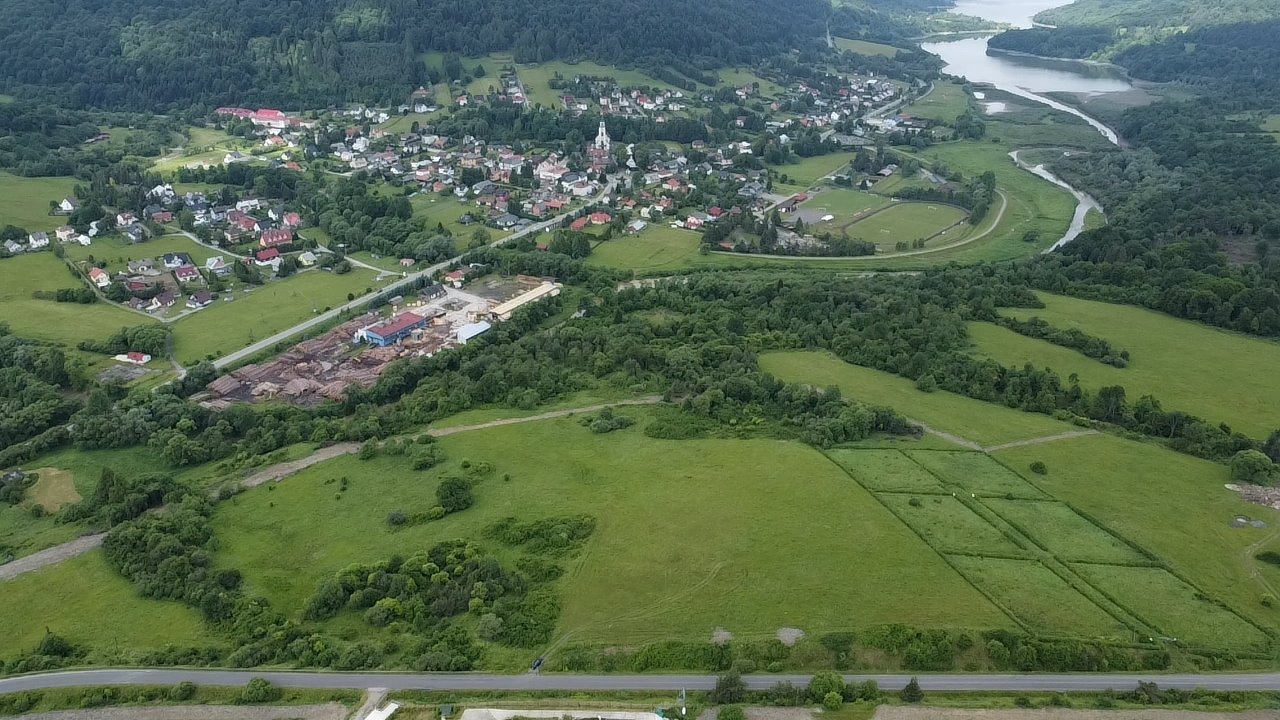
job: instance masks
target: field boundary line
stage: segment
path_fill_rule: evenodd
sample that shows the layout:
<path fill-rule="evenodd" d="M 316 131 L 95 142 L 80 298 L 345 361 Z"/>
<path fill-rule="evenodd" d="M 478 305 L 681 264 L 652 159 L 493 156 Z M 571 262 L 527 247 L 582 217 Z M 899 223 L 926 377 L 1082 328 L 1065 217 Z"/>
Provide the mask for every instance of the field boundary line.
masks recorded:
<path fill-rule="evenodd" d="M 904 527 L 940 558 L 957 575 L 995 608 L 1006 616 L 1016 627 L 1030 634 L 1034 634 L 1034 629 L 997 598 L 980 586 L 957 566 L 946 553 L 928 539 L 925 535 L 910 524 L 891 506 L 847 469 L 824 452 L 820 453 L 847 477 L 866 492 Z M 924 470 L 945 486 L 943 479 L 924 468 Z M 899 450 L 910 462 L 915 462 L 911 457 Z"/>

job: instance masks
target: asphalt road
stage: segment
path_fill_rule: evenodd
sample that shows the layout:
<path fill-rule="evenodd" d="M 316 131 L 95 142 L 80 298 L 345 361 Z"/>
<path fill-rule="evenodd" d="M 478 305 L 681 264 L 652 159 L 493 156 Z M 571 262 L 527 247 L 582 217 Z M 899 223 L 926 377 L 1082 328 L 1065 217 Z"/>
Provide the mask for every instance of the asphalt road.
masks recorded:
<path fill-rule="evenodd" d="M 281 686 L 295 688 L 481 691 L 649 691 L 710 690 L 717 680 L 715 675 L 574 675 L 546 674 L 502 675 L 459 673 L 363 673 L 165 669 L 95 669 L 36 674 L 0 679 L 0 693 L 66 687 L 112 685 L 167 685 L 187 681 L 202 685 L 239 686 L 258 676 Z M 1162 688 L 1205 689 L 1241 691 L 1272 691 L 1280 689 L 1280 673 L 1263 674 L 1145 675 L 1130 674 L 994 675 L 918 675 L 919 682 L 926 691 L 1094 691 L 1110 689 L 1126 690 L 1135 687 L 1140 680 L 1158 683 Z M 766 689 L 782 681 L 804 687 L 810 675 L 748 675 L 743 677 L 750 689 Z M 909 675 L 846 675 L 848 681 L 876 680 L 882 689 L 897 690 L 907 683 Z"/>

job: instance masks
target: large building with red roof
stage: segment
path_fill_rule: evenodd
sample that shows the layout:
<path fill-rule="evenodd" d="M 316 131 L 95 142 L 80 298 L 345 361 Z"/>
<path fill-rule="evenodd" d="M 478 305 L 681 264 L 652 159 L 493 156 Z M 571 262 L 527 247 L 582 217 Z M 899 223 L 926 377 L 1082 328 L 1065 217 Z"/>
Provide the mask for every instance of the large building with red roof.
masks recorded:
<path fill-rule="evenodd" d="M 361 333 L 366 341 L 376 346 L 383 347 L 395 344 L 408 337 L 416 330 L 425 328 L 429 322 L 427 318 L 408 311 L 382 324 L 363 329 Z"/>

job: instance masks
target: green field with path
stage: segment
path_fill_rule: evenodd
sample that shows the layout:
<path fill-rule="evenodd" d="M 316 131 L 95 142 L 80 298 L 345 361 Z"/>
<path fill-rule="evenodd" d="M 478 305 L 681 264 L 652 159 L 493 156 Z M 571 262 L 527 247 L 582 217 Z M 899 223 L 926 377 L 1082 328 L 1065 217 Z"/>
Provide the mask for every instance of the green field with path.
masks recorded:
<path fill-rule="evenodd" d="M 215 526 L 222 543 L 216 562 L 243 570 L 247 583 L 287 612 L 297 612 L 318 580 L 352 562 L 369 562 L 452 537 L 481 537 L 484 526 L 512 514 L 528 519 L 586 511 L 598 519 L 598 529 L 560 587 L 565 604 L 559 632 L 572 632 L 574 641 L 605 640 L 628 643 L 673 638 L 704 641 L 718 625 L 742 637 L 771 636 L 781 627 L 797 626 L 809 633 L 895 622 L 934 627 L 1004 627 L 1008 621 L 859 485 L 819 453 L 796 443 L 767 440 L 651 440 L 638 427 L 606 435 L 592 434 L 572 417 L 452 435 L 440 440 L 453 473 L 462 459 L 490 461 L 496 470 L 476 486 L 476 506 L 441 521 L 390 532 L 384 520 L 391 511 L 414 512 L 435 505 L 434 490 L 441 472 L 413 472 L 405 457 L 341 458 L 308 469 L 276 487 L 251 490 L 218 511 Z M 797 557 L 859 557 L 859 562 L 836 562 L 817 575 Z M 350 476 L 350 488 L 339 501 L 329 478 Z M 619 410 L 644 422 L 643 408 Z"/>

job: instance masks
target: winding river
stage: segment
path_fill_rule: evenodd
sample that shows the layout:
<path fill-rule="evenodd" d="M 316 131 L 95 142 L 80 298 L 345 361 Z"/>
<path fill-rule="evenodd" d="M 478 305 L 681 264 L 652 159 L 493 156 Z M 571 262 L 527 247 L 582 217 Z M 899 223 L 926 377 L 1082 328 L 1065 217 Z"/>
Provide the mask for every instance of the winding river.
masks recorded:
<path fill-rule="evenodd" d="M 1004 92 L 1081 118 L 1113 144 L 1120 145 L 1123 140 L 1112 128 L 1081 111 L 1044 95 L 1049 92 L 1094 93 L 1124 92 L 1132 87 L 1122 74 L 1109 67 L 1075 61 L 1050 59 L 1016 54 L 990 52 L 987 37 L 964 37 L 922 43 L 922 48 L 941 57 L 945 64 L 943 72 L 988 85 Z M 1069 0 L 957 0 L 951 12 L 978 17 L 1020 28 L 1033 27 L 1033 16 L 1042 11 L 1065 4 Z M 1045 252 L 1051 252 L 1074 240 L 1083 230 L 1085 217 L 1090 210 L 1103 210 L 1096 200 L 1056 177 L 1041 165 L 1032 165 L 1021 159 L 1017 150 L 1009 155 L 1018 166 L 1070 192 L 1077 200 L 1076 210 L 1066 233 Z M 998 111 L 999 103 L 990 103 L 987 110 Z"/>

